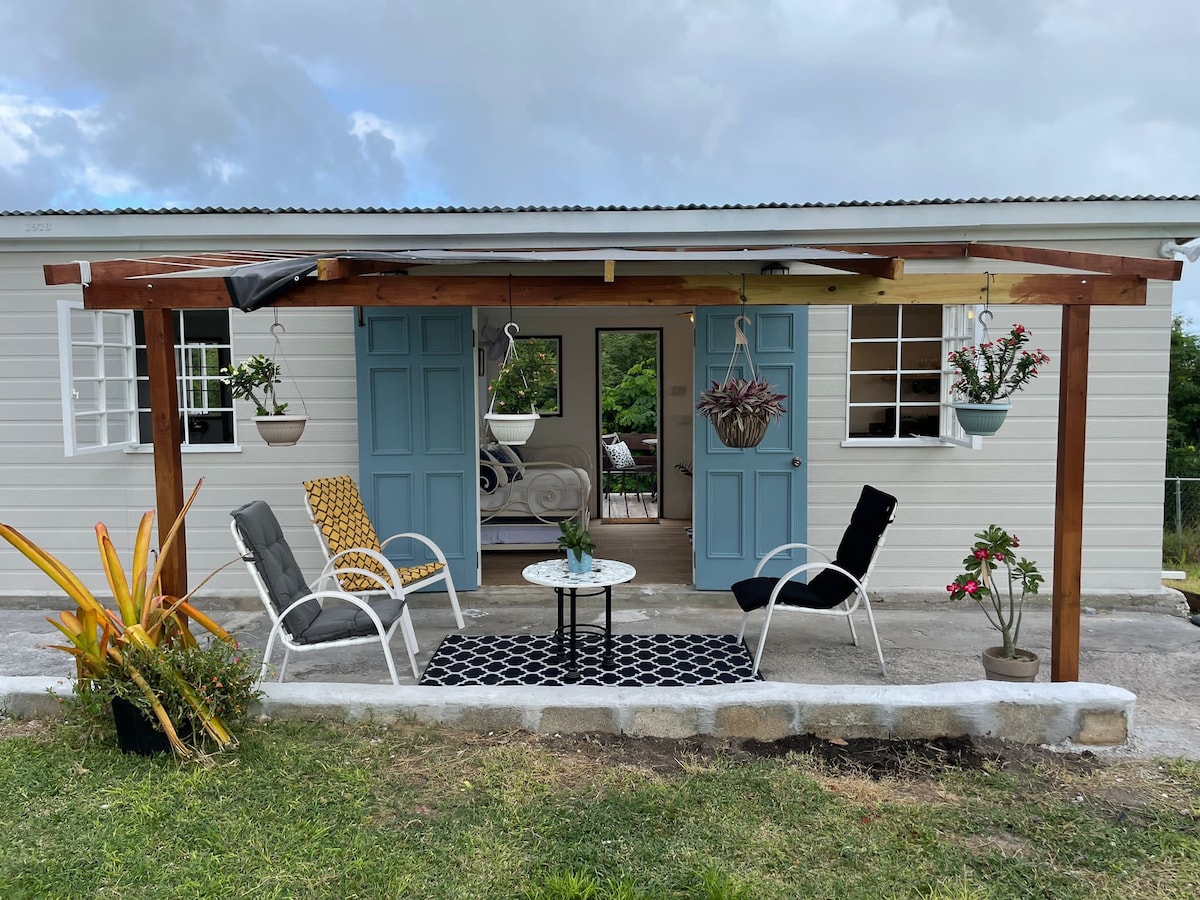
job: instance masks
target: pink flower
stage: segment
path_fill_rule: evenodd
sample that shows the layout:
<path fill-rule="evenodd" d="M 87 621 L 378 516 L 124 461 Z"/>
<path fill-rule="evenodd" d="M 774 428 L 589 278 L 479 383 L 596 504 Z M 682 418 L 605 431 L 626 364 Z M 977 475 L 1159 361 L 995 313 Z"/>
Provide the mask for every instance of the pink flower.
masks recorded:
<path fill-rule="evenodd" d="M 1015 547 L 1019 546 L 1020 543 L 1018 537 L 1014 534 L 1012 537 L 1012 546 Z"/>
<path fill-rule="evenodd" d="M 968 594 L 973 594 L 977 592 L 979 588 L 979 583 L 974 580 L 970 580 L 962 586 L 963 590 Z"/>
<path fill-rule="evenodd" d="M 1004 560 L 1004 554 L 1000 553 L 996 553 L 992 555 L 996 561 L 1001 562 Z"/>
<path fill-rule="evenodd" d="M 958 586 L 954 583 L 946 585 L 946 590 L 951 593 L 952 593 L 956 590 Z"/>
<path fill-rule="evenodd" d="M 974 551 L 974 555 L 976 559 L 984 560 L 989 557 L 989 551 L 985 548 L 979 548 Z"/>
<path fill-rule="evenodd" d="M 1018 324 L 1013 326 L 1013 332 L 1017 334 L 1021 334 L 1025 333 L 1026 329 L 1023 325 Z"/>

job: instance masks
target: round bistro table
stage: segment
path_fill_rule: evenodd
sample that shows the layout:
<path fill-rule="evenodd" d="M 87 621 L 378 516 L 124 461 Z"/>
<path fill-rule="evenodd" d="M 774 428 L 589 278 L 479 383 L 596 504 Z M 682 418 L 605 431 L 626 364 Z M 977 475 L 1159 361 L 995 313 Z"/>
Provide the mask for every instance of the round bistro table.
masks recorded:
<path fill-rule="evenodd" d="M 564 656 L 564 633 L 569 635 L 566 648 L 567 662 L 566 681 L 579 681 L 578 652 L 578 629 L 599 628 L 604 638 L 603 665 L 608 668 L 613 666 L 611 604 L 612 586 L 632 580 L 636 574 L 634 566 L 619 561 L 593 558 L 592 571 L 580 574 L 569 573 L 566 558 L 557 558 L 528 565 L 522 572 L 523 578 L 531 583 L 554 588 L 557 596 L 558 614 L 558 626 L 555 634 L 559 660 Z M 601 595 L 605 597 L 605 626 L 580 625 L 577 621 L 577 598 Z M 564 626 L 564 605 L 568 593 L 570 598 L 569 632 Z"/>

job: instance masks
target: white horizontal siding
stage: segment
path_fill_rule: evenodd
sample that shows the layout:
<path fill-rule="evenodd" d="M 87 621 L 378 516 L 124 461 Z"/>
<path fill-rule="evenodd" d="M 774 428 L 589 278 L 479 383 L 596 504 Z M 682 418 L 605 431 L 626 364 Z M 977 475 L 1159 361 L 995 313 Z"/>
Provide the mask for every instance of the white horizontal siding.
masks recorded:
<path fill-rule="evenodd" d="M 810 413 L 808 459 L 810 541 L 823 546 L 835 546 L 863 483 L 870 483 L 899 497 L 898 515 L 872 580 L 881 588 L 937 590 L 957 574 L 975 532 L 994 522 L 1021 536 L 1022 553 L 1035 561 L 1048 579 L 1052 573 L 1061 312 L 1058 308 L 994 306 L 993 335 L 1005 332 L 1010 324 L 1018 321 L 1032 328 L 1035 343 L 1051 355 L 1053 363 L 1017 397 L 1002 430 L 978 451 L 946 447 L 844 447 L 847 309 L 815 307 L 810 310 Z M 1091 316 L 1085 490 L 1083 590 L 1151 591 L 1160 588 L 1167 369 L 1171 322 L 1170 285 L 1151 282 L 1147 308 L 1094 309 Z M 1146 253 L 1148 249 L 1108 244 L 1101 252 Z M 932 265 L 913 263 L 910 273 Z"/>

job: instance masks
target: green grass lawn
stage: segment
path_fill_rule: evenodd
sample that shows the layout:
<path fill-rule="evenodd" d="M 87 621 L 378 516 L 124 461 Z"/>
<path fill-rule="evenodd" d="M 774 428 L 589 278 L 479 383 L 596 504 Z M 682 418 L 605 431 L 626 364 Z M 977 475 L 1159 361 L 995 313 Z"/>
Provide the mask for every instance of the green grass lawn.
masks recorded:
<path fill-rule="evenodd" d="M 1031 752 L 968 769 L 914 759 L 898 777 L 872 778 L 832 768 L 809 755 L 754 756 L 744 746 L 502 735 L 482 736 L 423 726 L 347 726 L 281 721 L 247 727 L 238 750 L 203 765 L 127 756 L 60 723 L 35 726 L 8 721 L 0 729 L 0 897 L 232 897 L 595 898 L 997 898 L 1194 897 L 1200 894 L 1200 765 L 1176 761 L 1111 763 Z"/>

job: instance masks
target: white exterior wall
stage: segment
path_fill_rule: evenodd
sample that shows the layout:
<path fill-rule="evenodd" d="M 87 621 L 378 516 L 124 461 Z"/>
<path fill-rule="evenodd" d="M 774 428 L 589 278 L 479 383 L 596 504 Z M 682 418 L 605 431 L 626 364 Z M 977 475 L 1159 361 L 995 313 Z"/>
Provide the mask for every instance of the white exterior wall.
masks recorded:
<path fill-rule="evenodd" d="M 134 536 L 141 515 L 155 506 L 153 455 L 149 452 L 116 451 L 64 458 L 59 373 L 56 300 L 78 297 L 79 287 L 45 287 L 41 265 L 78 258 L 78 254 L 0 254 L 0 493 L 0 518 L 58 557 L 94 590 L 108 592 L 100 566 L 93 526 L 103 521 L 127 565 Z M 275 509 L 303 568 L 316 574 L 323 559 L 303 509 L 303 479 L 358 471 L 353 310 L 342 308 L 283 313 L 284 351 L 294 382 L 280 385 L 281 396 L 311 417 L 302 441 L 293 448 L 268 448 L 256 434 L 250 404 L 237 401 L 237 449 L 185 451 L 183 458 L 185 494 L 203 477 L 204 484 L 186 522 L 190 586 L 235 557 L 229 529 L 229 511 L 252 499 L 266 499 Z M 0 541 L 0 596 L 61 595 L 53 583 L 6 542 Z M 271 311 L 248 314 L 233 311 L 231 329 L 235 358 L 274 351 Z M 207 591 L 246 593 L 250 584 L 240 561 L 209 583 Z"/>
<path fill-rule="evenodd" d="M 1032 383 L 1012 399 L 1013 408 L 997 436 L 984 438 L 980 451 L 954 446 L 845 447 L 848 308 L 815 306 L 810 309 L 809 540 L 818 546 L 836 546 L 863 482 L 895 494 L 899 512 L 871 581 L 876 589 L 937 591 L 957 575 L 975 533 L 993 522 L 1020 536 L 1022 554 L 1036 562 L 1049 583 L 1052 572 L 1058 397 L 1062 311 L 1058 307 L 993 305 L 992 337 L 1003 335 L 1014 322 L 1025 324 L 1052 360 Z M 1093 308 L 1091 318 L 1082 592 L 1153 592 L 1161 590 L 1161 555 L 1169 347 L 1172 316 L 1170 283 L 1150 282 L 1147 307 Z M 1150 256 L 1158 244 L 1141 241 L 1059 245 L 1066 249 Z M 976 259 L 962 269 L 1005 272 L 1004 264 Z M 908 264 L 907 273 L 934 269 L 933 264 Z"/>
<path fill-rule="evenodd" d="M 863 482 L 892 491 L 900 498 L 899 518 L 872 582 L 876 589 L 940 591 L 956 572 L 974 532 L 993 520 L 1021 535 L 1023 552 L 1051 574 L 1060 310 L 1050 307 L 996 308 L 995 329 L 1022 320 L 1055 361 L 1016 400 L 1003 430 L 979 451 L 942 447 L 845 447 L 846 307 L 813 307 L 810 314 L 809 539 L 820 546 L 835 545 Z M 156 242 L 141 238 L 60 240 L 61 250 L 32 252 L 0 241 L 0 518 L 45 546 L 99 591 L 103 585 L 91 526 L 104 520 L 125 559 L 140 515 L 154 506 L 153 459 L 148 452 L 63 458 L 55 300 L 79 296 L 79 287 L 45 287 L 43 264 L 112 255 L 149 256 L 181 249 L 218 249 L 209 235 L 243 221 L 233 215 L 163 223 L 190 234 Z M 1153 591 L 1159 587 L 1168 352 L 1171 315 L 1169 283 L 1151 283 L 1148 307 L 1092 310 L 1083 591 Z M 249 499 L 263 498 L 276 509 L 305 570 L 316 570 L 320 556 L 302 511 L 301 480 L 341 472 L 357 475 L 353 309 L 284 312 L 286 359 L 312 421 L 296 448 L 267 448 L 254 432 L 247 403 L 238 403 L 239 447 L 236 451 L 184 453 L 185 490 L 206 479 L 187 528 L 191 584 L 233 558 L 227 512 Z M 337 238 L 263 236 L 261 217 L 251 217 L 237 239 L 221 238 L 220 249 L 397 245 L 380 230 Z M 0 546 L 0 596 L 58 594 L 49 580 L 5 543 Z M 270 310 L 233 315 L 234 357 L 272 351 Z M 1046 245 L 1153 257 L 1160 239 L 1149 234 L 1137 241 L 1040 241 Z M 249 592 L 240 562 L 211 582 L 206 593 Z M 811 243 L 868 239 L 861 225 L 854 231 L 813 233 Z M 643 324 L 611 310 L 584 311 L 594 324 Z M 121 230 L 121 217 L 94 217 L 85 228 Z M 1005 271 L 1004 264 L 954 263 L 954 270 Z M 950 269 L 941 262 L 907 265 L 909 273 Z M 756 231 L 754 241 L 801 240 L 793 230 L 784 237 Z M 540 245 L 597 239 L 539 235 Z M 1017 227 L 989 239 L 1025 244 Z M 879 240 L 905 240 L 902 225 L 893 225 Z M 665 243 L 662 230 L 641 236 L 647 244 Z M 667 395 L 664 416 L 683 416 Z M 423 245 L 453 246 L 455 238 L 438 237 Z M 927 232 L 920 240 L 946 240 L 948 236 Z M 814 212 L 844 218 L 847 209 Z M 914 213 L 923 219 L 933 212 L 924 206 Z M 663 468 L 670 479 L 674 452 Z M 889 222 L 902 211 L 885 209 Z M 546 443 L 557 437 L 551 421 Z M 457 239 L 478 246 L 478 236 Z M 369 217 L 349 217 L 358 226 Z"/>

